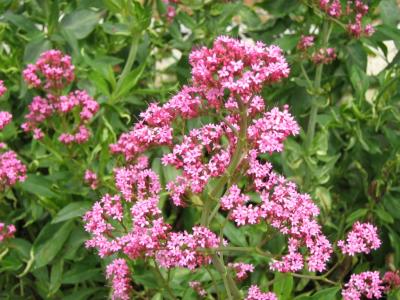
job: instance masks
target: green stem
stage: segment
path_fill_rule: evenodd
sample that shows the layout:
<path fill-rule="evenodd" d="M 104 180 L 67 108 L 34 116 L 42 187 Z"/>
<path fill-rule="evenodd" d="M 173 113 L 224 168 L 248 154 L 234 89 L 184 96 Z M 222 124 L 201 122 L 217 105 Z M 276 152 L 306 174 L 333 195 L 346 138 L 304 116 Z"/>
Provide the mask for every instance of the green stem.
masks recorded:
<path fill-rule="evenodd" d="M 128 74 L 131 70 L 132 67 L 135 60 L 138 47 L 139 39 L 137 35 L 134 35 L 132 41 L 127 60 L 124 67 L 119 79 L 117 83 L 116 90 L 120 90 L 118 89 L 120 88 L 122 83 Z"/>
<path fill-rule="evenodd" d="M 168 283 L 163 276 L 159 268 L 157 263 L 154 260 L 155 268 L 156 272 L 158 276 L 162 283 L 163 283 L 164 287 L 172 299 L 176 300 L 177 299 L 170 288 Z"/>
<path fill-rule="evenodd" d="M 244 104 L 238 99 L 240 114 L 240 128 L 238 138 L 237 146 L 233 155 L 230 163 L 227 169 L 224 174 L 218 181 L 215 187 L 211 192 L 209 197 L 206 199 L 203 210 L 201 220 L 201 224 L 207 226 L 211 222 L 212 218 L 210 218 L 211 208 L 212 210 L 213 199 L 219 196 L 223 188 L 233 174 L 240 162 L 243 154 L 245 151 L 248 121 L 247 118 L 247 110 Z M 211 215 L 214 217 L 215 213 Z"/>
<path fill-rule="evenodd" d="M 222 278 L 228 295 L 228 299 L 238 300 L 242 298 L 240 292 L 237 287 L 232 277 L 228 272 L 224 264 L 220 259 L 217 254 L 213 254 L 212 256 L 212 260 L 214 265 L 216 269 L 220 274 Z"/>
<path fill-rule="evenodd" d="M 314 280 L 321 281 L 334 285 L 338 284 L 337 283 L 326 278 L 322 276 L 308 275 L 299 274 L 295 273 L 291 273 L 292 276 L 295 277 L 300 278 L 304 278 Z"/>

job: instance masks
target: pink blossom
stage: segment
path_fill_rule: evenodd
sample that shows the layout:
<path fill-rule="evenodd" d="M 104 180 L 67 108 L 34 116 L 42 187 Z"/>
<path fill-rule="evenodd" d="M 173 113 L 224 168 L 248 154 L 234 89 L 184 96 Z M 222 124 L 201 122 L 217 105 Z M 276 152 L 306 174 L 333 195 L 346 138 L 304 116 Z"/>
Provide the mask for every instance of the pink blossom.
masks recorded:
<path fill-rule="evenodd" d="M 400 277 L 398 269 L 397 271 L 393 272 L 394 271 L 389 271 L 384 274 L 383 281 L 385 285 L 385 291 L 390 291 L 388 290 L 399 288 L 400 286 Z"/>
<path fill-rule="evenodd" d="M 44 90 L 61 89 L 65 87 L 73 81 L 75 77 L 74 72 L 74 66 L 72 65 L 70 56 L 64 54 L 58 50 L 50 50 L 41 54 L 41 55 L 35 64 L 30 64 L 23 72 L 24 78 L 28 85 L 37 88 L 41 86 Z"/>
<path fill-rule="evenodd" d="M 320 0 L 320 5 L 321 9 L 325 11 L 329 16 L 336 18 L 340 18 L 342 14 L 342 7 L 340 1 L 341 0 Z"/>
<path fill-rule="evenodd" d="M 254 270 L 254 266 L 251 264 L 243 263 L 239 262 L 241 263 L 229 263 L 228 266 L 229 267 L 234 269 L 236 273 L 236 276 L 238 280 L 243 280 L 247 278 L 248 276 L 247 272 L 248 273 L 252 273 Z"/>
<path fill-rule="evenodd" d="M 365 223 L 355 222 L 353 226 L 352 230 L 348 233 L 346 241 L 340 240 L 338 243 L 338 245 L 341 249 L 343 253 L 353 256 L 357 253 L 363 253 L 370 254 L 371 250 L 375 250 L 379 248 L 381 244 L 381 242 L 377 233 L 377 228 L 369 223 Z"/>
<path fill-rule="evenodd" d="M 186 232 L 179 233 L 173 232 L 169 234 L 165 249 L 157 251 L 156 258 L 161 267 L 165 268 L 180 267 L 184 267 L 192 270 L 200 266 L 211 262 L 211 257 L 204 252 L 198 250 L 198 248 L 217 248 L 220 244 L 219 238 L 207 228 L 199 226 L 194 226 L 192 235 Z"/>
<path fill-rule="evenodd" d="M 18 182 L 23 182 L 26 178 L 26 167 L 17 157 L 16 153 L 12 151 L 7 151 L 7 152 L 0 154 L 0 190 L 4 190 L 6 187 L 10 187 Z"/>
<path fill-rule="evenodd" d="M 8 112 L 4 111 L 0 111 L 0 130 L 3 130 L 5 126 L 9 124 L 10 123 L 12 119 L 12 115 Z"/>
<path fill-rule="evenodd" d="M 315 36 L 311 35 L 302 35 L 297 45 L 297 49 L 301 50 L 299 51 L 304 51 L 313 46 L 314 44 Z"/>
<path fill-rule="evenodd" d="M 249 288 L 247 298 L 246 296 L 245 300 L 278 300 L 277 296 L 274 293 L 270 292 L 265 292 L 267 293 L 261 292 L 261 291 L 257 285 L 253 285 Z"/>
<path fill-rule="evenodd" d="M 92 171 L 88 169 L 85 172 L 84 179 L 85 183 L 89 185 L 90 186 L 92 190 L 96 190 L 98 186 L 98 181 L 97 174 Z"/>
<path fill-rule="evenodd" d="M 190 287 L 195 290 L 198 295 L 202 297 L 205 297 L 207 295 L 207 291 L 204 289 L 199 281 L 190 281 L 189 284 Z"/>
<path fill-rule="evenodd" d="M 349 282 L 344 285 L 344 289 L 342 291 L 342 295 L 344 300 L 361 300 L 363 296 L 369 299 L 378 299 L 382 297 L 382 293 L 384 289 L 383 283 L 379 276 L 379 272 L 375 271 L 369 271 L 358 274 L 352 274 L 350 278 Z"/>
<path fill-rule="evenodd" d="M 278 108 L 274 108 L 270 111 L 264 114 L 263 118 L 253 121 L 253 125 L 249 126 L 248 131 L 249 140 L 255 143 L 260 153 L 264 153 L 281 152 L 283 149 L 283 141 L 290 135 L 297 135 L 300 130 L 298 125 L 291 115 L 288 112 L 288 108 L 286 105 L 281 113 Z"/>
<path fill-rule="evenodd" d="M 317 64 L 329 64 L 334 60 L 336 59 L 336 52 L 334 48 L 322 48 L 313 54 L 311 58 L 314 63 Z"/>
<path fill-rule="evenodd" d="M 132 289 L 131 284 L 130 271 L 125 259 L 114 259 L 112 263 L 107 266 L 106 274 L 107 278 L 112 280 L 112 284 L 113 292 L 112 299 L 115 300 L 119 299 L 120 300 L 127 300 L 131 299 L 130 296 L 130 292 Z"/>
<path fill-rule="evenodd" d="M 2 80 L 0 80 L 0 97 L 4 95 L 6 93 L 7 89 L 5 85 L 4 86 L 4 81 Z"/>
<path fill-rule="evenodd" d="M 15 226 L 13 224 L 7 225 L 1 222 L 0 223 L 0 243 L 5 241 L 5 240 L 9 239 L 13 237 L 16 230 Z"/>

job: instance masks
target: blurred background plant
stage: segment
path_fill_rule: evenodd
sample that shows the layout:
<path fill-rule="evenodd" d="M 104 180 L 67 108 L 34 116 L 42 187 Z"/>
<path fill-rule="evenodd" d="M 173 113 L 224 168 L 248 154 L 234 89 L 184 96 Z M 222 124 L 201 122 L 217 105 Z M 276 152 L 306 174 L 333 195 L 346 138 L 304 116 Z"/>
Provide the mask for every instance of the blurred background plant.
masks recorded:
<path fill-rule="evenodd" d="M 115 143 L 120 134 L 127 131 L 150 102 L 165 102 L 190 79 L 189 52 L 199 45 L 209 46 L 218 35 L 225 35 L 278 45 L 283 49 L 291 67 L 291 77 L 281 83 L 264 89 L 262 94 L 269 107 L 288 103 L 302 130 L 300 137 L 289 139 L 282 154 L 273 156 L 274 165 L 283 173 L 298 184 L 302 192 L 310 193 L 321 209 L 320 221 L 331 242 L 341 239 L 357 219 L 377 224 L 383 244 L 378 252 L 365 256 L 342 261 L 333 276 L 343 279 L 351 273 L 374 269 L 384 272 L 398 270 L 400 265 L 400 150 L 399 146 L 400 114 L 400 55 L 399 6 L 395 0 L 370 0 L 367 22 L 376 29 L 373 35 L 349 36 L 348 20 L 329 15 L 319 5 L 319 1 L 306 0 L 222 1 L 138 1 L 128 0 L 64 1 L 21 1 L 5 0 L 0 2 L 0 78 L 9 89 L 0 99 L 0 108 L 13 114 L 13 119 L 0 136 L 16 152 L 29 169 L 27 179 L 4 192 L 0 204 L 0 220 L 16 226 L 15 238 L 8 242 L 8 251 L 0 257 L 0 299 L 103 299 L 111 292 L 104 278 L 104 264 L 93 251 L 86 250 L 83 243 L 89 238 L 83 229 L 81 217 L 101 195 L 113 187 L 112 169 L 118 164 L 118 158 L 110 155 L 109 144 Z M 91 124 L 92 136 L 82 149 L 71 153 L 54 135 L 45 142 L 34 140 L 20 128 L 35 93 L 25 83 L 21 74 L 27 65 L 35 62 L 41 53 L 50 49 L 58 49 L 72 57 L 77 79 L 70 88 L 84 90 L 101 105 Z M 280 299 L 335 299 L 339 297 L 338 288 L 325 289 L 317 282 L 290 276 L 277 277 L 274 288 Z M 161 299 L 165 293 L 164 286 L 155 275 L 144 267 L 135 269 L 134 281 L 138 288 L 137 299 Z M 199 212 L 196 208 L 178 209 L 164 200 L 163 210 L 168 210 L 168 218 L 183 229 L 190 229 Z M 237 232 L 227 225 L 224 235 L 235 245 L 246 246 L 259 242 L 254 239 L 256 229 L 245 227 Z M 171 289 L 182 292 L 182 283 L 193 279 L 189 272 L 176 270 L 171 276 Z M 249 281 L 258 281 L 262 288 L 270 284 L 267 273 L 258 268 L 251 274 Z M 162 168 L 156 160 L 152 166 L 164 182 L 176 176 L 171 168 Z M 99 179 L 94 190 L 83 182 L 86 170 L 94 171 Z M 298 44 L 302 36 L 315 35 L 312 46 L 302 49 Z M 284 240 L 276 238 L 266 247 L 279 251 L 284 250 Z M 329 64 L 318 63 L 318 54 L 329 58 L 327 48 L 334 48 L 335 52 Z M 210 276 L 205 270 L 197 280 L 207 282 Z M 263 263 L 262 259 L 256 256 L 247 262 Z M 394 291 L 388 299 L 399 299 L 399 292 Z M 185 294 L 185 299 L 197 298 L 193 293 Z M 76 165 L 70 160 L 79 159 Z"/>

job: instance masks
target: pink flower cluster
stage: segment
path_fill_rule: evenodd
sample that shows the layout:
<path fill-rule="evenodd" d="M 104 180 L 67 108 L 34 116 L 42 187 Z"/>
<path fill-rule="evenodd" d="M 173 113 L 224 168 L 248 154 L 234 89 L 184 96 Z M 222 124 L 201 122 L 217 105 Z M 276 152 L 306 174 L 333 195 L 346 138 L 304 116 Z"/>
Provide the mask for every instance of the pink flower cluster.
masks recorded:
<path fill-rule="evenodd" d="M 369 9 L 368 5 L 363 3 L 363 1 L 359 0 L 351 0 L 353 1 L 348 1 L 346 11 L 347 15 L 354 15 L 354 20 L 349 22 L 347 29 L 350 34 L 355 38 L 359 38 L 363 35 L 368 36 L 372 36 L 375 30 L 371 24 L 368 24 L 364 26 L 362 20 L 367 13 L 368 13 Z"/>
<path fill-rule="evenodd" d="M 340 17 L 342 14 L 342 8 L 340 0 L 319 0 L 320 8 L 326 12 L 329 16 L 336 18 L 340 18 Z"/>
<path fill-rule="evenodd" d="M 5 85 L 4 84 L 3 80 L 0 80 L 0 97 L 4 95 L 6 93 L 7 89 Z"/>
<path fill-rule="evenodd" d="M 207 228 L 200 226 L 194 226 L 192 235 L 186 232 L 172 233 L 169 234 L 169 239 L 164 249 L 159 250 L 156 255 L 156 258 L 160 265 L 165 268 L 178 267 L 183 267 L 192 270 L 202 265 L 209 264 L 211 261 L 211 257 L 207 253 L 197 250 L 201 248 L 204 250 L 218 247 L 220 245 L 220 241 L 216 234 L 215 234 Z"/>
<path fill-rule="evenodd" d="M 261 291 L 258 286 L 254 285 L 253 285 L 249 288 L 247 298 L 246 296 L 245 300 L 278 300 L 277 296 L 274 293 L 270 292 L 265 292 L 267 293 L 261 292 Z"/>
<path fill-rule="evenodd" d="M 325 11 L 328 15 L 337 19 L 347 17 L 349 21 L 348 22 L 347 30 L 349 34 L 356 38 L 359 38 L 363 35 L 367 36 L 371 36 L 375 31 L 371 24 L 363 25 L 363 17 L 367 14 L 369 9 L 368 5 L 361 0 L 351 0 L 347 1 L 346 12 L 344 16 L 340 0 L 320 0 L 319 3 L 321 9 Z"/>
<path fill-rule="evenodd" d="M 98 186 L 98 179 L 97 174 L 92 171 L 88 169 L 88 170 L 85 171 L 84 178 L 85 183 L 89 185 L 92 190 L 96 190 Z"/>
<path fill-rule="evenodd" d="M 69 56 L 63 54 L 57 50 L 50 50 L 43 53 L 35 65 L 29 65 L 24 72 L 24 77 L 27 83 L 32 86 L 38 88 L 42 86 L 42 80 L 37 73 L 42 74 L 45 79 L 43 88 L 47 93 L 46 97 L 36 96 L 29 106 L 29 112 L 25 117 L 25 121 L 21 126 L 25 132 L 33 132 L 33 138 L 40 140 L 45 136 L 42 128 L 52 124 L 54 130 L 58 132 L 59 128 L 53 124 L 58 121 L 64 126 L 63 130 L 69 132 L 63 132 L 58 136 L 59 141 L 65 144 L 77 143 L 79 144 L 84 143 L 89 139 L 91 134 L 87 125 L 95 115 L 99 109 L 99 104 L 88 95 L 86 91 L 77 90 L 73 91 L 66 95 L 63 95 L 63 88 L 74 80 L 74 67 L 71 63 Z M 73 127 L 69 130 L 65 127 Z M 73 124 L 70 124 L 72 119 Z"/>
<path fill-rule="evenodd" d="M 334 48 L 322 48 L 320 49 L 312 55 L 311 60 L 312 60 L 314 64 L 328 64 L 332 63 L 332 61 L 336 59 L 337 56 Z"/>
<path fill-rule="evenodd" d="M 15 226 L 12 223 L 11 225 L 7 225 L 5 224 L 0 222 L 0 243 L 5 241 L 5 240 L 13 237 L 16 230 Z"/>
<path fill-rule="evenodd" d="M 252 264 L 242 263 L 229 263 L 228 266 L 229 267 L 235 270 L 236 274 L 236 278 L 239 280 L 243 280 L 247 278 L 248 277 L 248 273 L 252 273 L 254 271 L 254 267 Z"/>
<path fill-rule="evenodd" d="M 307 194 L 298 194 L 295 184 L 286 180 L 283 176 L 278 175 L 272 171 L 272 166 L 268 163 L 262 163 L 257 160 L 257 150 L 251 150 L 248 156 L 249 164 L 249 168 L 247 172 L 254 184 L 255 190 L 259 192 L 262 202 L 260 205 L 249 203 L 250 199 L 247 195 L 242 194 L 239 188 L 234 184 L 221 199 L 221 209 L 230 211 L 229 217 L 234 220 L 237 225 L 255 224 L 263 220 L 267 222 L 277 229 L 283 234 L 289 236 L 289 253 L 279 261 L 271 262 L 271 269 L 283 272 L 294 272 L 302 269 L 304 265 L 304 260 L 301 248 L 306 247 L 309 253 L 306 261 L 309 271 L 322 271 L 326 268 L 326 264 L 329 259 L 332 252 L 332 248 L 330 243 L 322 233 L 321 228 L 315 219 L 319 215 L 319 210 Z"/>
<path fill-rule="evenodd" d="M 348 233 L 346 241 L 342 240 L 338 241 L 338 245 L 341 249 L 343 253 L 353 256 L 357 253 L 363 253 L 370 254 L 371 250 L 375 250 L 379 248 L 381 244 L 381 242 L 377 233 L 377 228 L 369 223 L 365 223 L 355 222 L 353 226 L 352 230 Z"/>
<path fill-rule="evenodd" d="M 107 279 L 111 279 L 112 281 L 113 294 L 112 299 L 115 300 L 117 299 L 122 300 L 127 300 L 131 299 L 130 296 L 130 292 L 132 289 L 130 282 L 131 281 L 129 268 L 126 262 L 126 260 L 122 259 L 115 259 L 112 263 L 108 265 L 106 271 L 106 275 Z"/>
<path fill-rule="evenodd" d="M 189 286 L 196 291 L 197 294 L 201 297 L 206 297 L 207 293 L 208 292 L 204 289 L 199 281 L 191 281 L 190 283 L 189 281 Z"/>
<path fill-rule="evenodd" d="M 210 178 L 219 176 L 223 174 L 230 161 L 232 151 L 230 146 L 223 147 L 222 142 L 222 138 L 227 136 L 230 139 L 234 139 L 231 131 L 222 124 L 210 124 L 198 129 L 191 130 L 189 135 L 183 137 L 183 142 L 174 146 L 172 153 L 163 156 L 162 161 L 163 165 L 172 165 L 179 169 L 183 170 L 182 177 L 178 177 L 175 181 L 179 182 L 180 188 L 184 190 L 189 188 L 193 193 L 199 193 L 203 191 Z M 182 190 L 177 190 L 175 182 L 170 182 L 167 186 L 175 205 L 184 205 L 181 198 Z"/>
<path fill-rule="evenodd" d="M 23 72 L 24 79 L 30 87 L 38 88 L 42 85 L 43 89 L 48 90 L 61 90 L 73 81 L 75 77 L 74 72 L 74 67 L 71 62 L 71 57 L 62 53 L 60 50 L 50 50 L 41 54 L 41 55 L 35 64 L 29 64 Z"/>
<path fill-rule="evenodd" d="M 399 288 L 400 286 L 400 277 L 398 269 L 397 271 L 393 272 L 394 271 L 389 271 L 384 274 L 383 281 L 385 284 L 385 291 L 390 291 L 388 290 Z"/>
<path fill-rule="evenodd" d="M 289 75 L 289 67 L 284 57 L 280 48 L 276 46 L 266 46 L 262 43 L 258 41 L 255 45 L 223 36 L 216 39 L 213 48 L 209 49 L 205 47 L 192 51 L 189 58 L 190 63 L 192 66 L 192 74 L 193 84 L 201 90 L 210 107 L 216 108 L 220 108 L 225 99 L 224 90 L 227 89 L 230 93 L 227 103 L 233 102 L 237 102 L 237 98 L 241 99 L 244 103 L 248 103 L 255 94 L 259 92 L 264 84 L 269 83 L 276 82 Z"/>
<path fill-rule="evenodd" d="M 153 147 L 163 146 L 171 150 L 161 158 L 164 165 L 171 165 L 181 173 L 173 180 L 165 184 L 175 205 L 187 205 L 186 196 L 192 193 L 198 194 L 204 191 L 210 179 L 223 176 L 227 169 L 234 165 L 231 176 L 247 177 L 249 188 L 253 188 L 260 196 L 261 203 L 255 203 L 235 184 L 227 186 L 227 192 L 220 198 L 221 209 L 229 211 L 228 215 L 237 225 L 256 224 L 264 220 L 289 238 L 289 254 L 271 264 L 272 269 L 285 272 L 301 270 L 306 262 L 310 271 L 324 271 L 332 250 L 329 242 L 321 232 L 321 228 L 316 221 L 319 211 L 308 195 L 300 194 L 294 184 L 272 171 L 272 165 L 259 159 L 260 154 L 283 151 L 283 143 L 288 136 L 298 134 L 299 127 L 285 106 L 283 110 L 275 108 L 266 113 L 264 101 L 258 94 L 266 83 L 276 82 L 288 76 L 289 68 L 280 48 L 273 46 L 268 47 L 261 43 L 252 44 L 225 37 L 219 37 L 211 49 L 204 47 L 193 50 L 189 58 L 192 67 L 192 86 L 186 86 L 165 104 L 151 104 L 130 132 L 121 135 L 117 143 L 110 146 L 112 152 L 123 154 L 127 165 L 115 169 L 116 188 L 123 197 L 106 195 L 85 215 L 86 229 L 92 236 L 86 246 L 98 248 L 100 256 L 120 253 L 132 259 L 143 257 L 152 257 L 164 268 L 182 267 L 193 270 L 212 261 L 208 249 L 221 247 L 220 238 L 206 227 L 194 226 L 191 232 L 172 232 L 170 226 L 165 223 L 158 205 L 161 186 L 158 177 L 148 166 L 147 160 L 142 154 Z M 210 113 L 215 113 L 221 117 L 219 122 L 186 131 L 181 126 L 175 130 L 172 126 L 174 122 L 182 122 Z M 275 295 L 262 292 L 255 286 L 250 289 L 248 299 L 276 299 Z M 239 279 L 243 279 L 253 268 L 250 264 L 233 264 Z"/>
<path fill-rule="evenodd" d="M 17 158 L 17 154 L 13 151 L 10 150 L 0 154 L 0 190 L 4 190 L 7 186 L 8 187 L 12 186 L 18 182 L 23 182 L 26 178 L 26 166 Z"/>
<path fill-rule="evenodd" d="M 4 127 L 10 123 L 12 119 L 12 115 L 8 112 L 4 111 L 0 111 L 0 131 L 4 129 Z"/>
<path fill-rule="evenodd" d="M 305 51 L 311 47 L 314 46 L 315 38 L 315 36 L 311 35 L 302 35 L 297 45 L 297 49 L 301 51 Z"/>
<path fill-rule="evenodd" d="M 382 293 L 384 289 L 383 283 L 379 276 L 379 272 L 375 271 L 369 271 L 358 274 L 352 274 L 348 283 L 346 283 L 342 291 L 342 295 L 344 300 L 361 300 L 363 296 L 369 299 L 378 299 L 382 297 Z"/>

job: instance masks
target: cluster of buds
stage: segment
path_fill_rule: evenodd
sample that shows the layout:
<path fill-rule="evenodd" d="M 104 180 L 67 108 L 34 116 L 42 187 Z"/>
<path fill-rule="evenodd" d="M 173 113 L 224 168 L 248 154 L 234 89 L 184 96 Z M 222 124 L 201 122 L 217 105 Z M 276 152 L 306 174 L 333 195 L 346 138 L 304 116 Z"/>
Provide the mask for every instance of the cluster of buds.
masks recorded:
<path fill-rule="evenodd" d="M 90 137 L 90 131 L 87 125 L 93 118 L 99 109 L 99 104 L 88 95 L 85 91 L 75 90 L 65 95 L 64 91 L 73 81 L 75 77 L 74 71 L 74 67 L 71 62 L 71 58 L 58 50 L 50 50 L 43 53 L 35 64 L 29 64 L 23 73 L 26 83 L 31 87 L 43 90 L 47 95 L 44 97 L 38 96 L 34 97 L 32 102 L 29 106 L 29 112 L 25 117 L 25 121 L 21 127 L 26 132 L 32 132 L 34 138 L 39 140 L 44 137 L 44 130 L 51 126 L 51 130 L 59 131 L 59 126 L 63 130 L 58 137 L 59 141 L 65 144 L 78 143 L 78 144 L 85 143 Z"/>
<path fill-rule="evenodd" d="M 336 52 L 334 48 L 315 48 L 315 35 L 302 35 L 297 45 L 297 48 L 302 57 L 302 58 L 309 59 L 315 64 L 329 64 L 336 59 Z"/>
<path fill-rule="evenodd" d="M 11 224 L 12 225 L 7 225 L 3 223 L 0 222 L 0 244 L 6 240 L 13 237 L 16 230 L 15 226 Z"/>
<path fill-rule="evenodd" d="M 361 0 L 351 0 L 347 1 L 345 12 L 343 12 L 342 7 L 340 0 L 320 0 L 319 3 L 320 7 L 325 13 L 334 18 L 338 19 L 342 19 L 348 22 L 347 30 L 352 37 L 359 38 L 362 36 L 371 36 L 375 31 L 371 24 L 364 24 L 363 19 L 369 10 L 369 6 Z"/>

